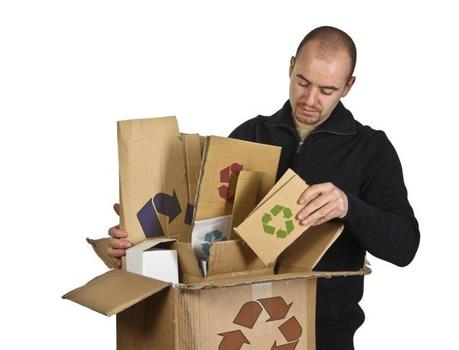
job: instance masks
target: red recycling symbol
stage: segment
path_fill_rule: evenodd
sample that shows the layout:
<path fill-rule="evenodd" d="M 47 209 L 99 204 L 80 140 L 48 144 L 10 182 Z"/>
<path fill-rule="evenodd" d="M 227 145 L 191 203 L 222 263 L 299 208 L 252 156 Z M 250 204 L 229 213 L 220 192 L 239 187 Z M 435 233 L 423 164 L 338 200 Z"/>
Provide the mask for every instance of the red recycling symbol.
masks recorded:
<path fill-rule="evenodd" d="M 228 185 L 221 185 L 218 189 L 220 197 L 232 203 L 233 203 L 234 199 L 234 194 L 230 194 L 230 191 L 229 184 L 232 176 L 232 174 L 239 174 L 242 169 L 243 169 L 243 164 L 233 163 L 220 171 L 220 182 L 228 184 Z"/>
<path fill-rule="evenodd" d="M 279 296 L 277 297 L 267 298 L 246 302 L 241 308 L 233 321 L 233 323 L 249 329 L 253 328 L 261 313 L 265 309 L 270 317 L 266 322 L 280 320 L 284 320 L 292 304 L 286 304 L 284 299 Z M 302 332 L 302 327 L 294 315 L 280 325 L 278 328 L 286 340 L 285 344 L 278 345 L 276 340 L 270 350 L 295 350 Z M 219 350 L 240 350 L 244 344 L 250 344 L 250 342 L 240 329 L 217 334 L 223 337 L 219 346 Z"/>

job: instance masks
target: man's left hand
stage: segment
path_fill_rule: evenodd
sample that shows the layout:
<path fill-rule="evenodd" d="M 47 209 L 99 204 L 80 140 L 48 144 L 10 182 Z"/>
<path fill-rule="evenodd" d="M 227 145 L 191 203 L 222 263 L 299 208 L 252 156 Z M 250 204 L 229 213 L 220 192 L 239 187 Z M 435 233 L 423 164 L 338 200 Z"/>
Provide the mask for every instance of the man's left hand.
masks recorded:
<path fill-rule="evenodd" d="M 300 210 L 296 217 L 302 225 L 316 226 L 335 218 L 342 218 L 346 216 L 348 209 L 348 200 L 346 194 L 332 183 L 328 182 L 329 183 L 324 183 L 312 185 L 305 190 L 300 196 L 298 200 L 298 204 L 303 204 L 306 206 L 301 210 Z"/>

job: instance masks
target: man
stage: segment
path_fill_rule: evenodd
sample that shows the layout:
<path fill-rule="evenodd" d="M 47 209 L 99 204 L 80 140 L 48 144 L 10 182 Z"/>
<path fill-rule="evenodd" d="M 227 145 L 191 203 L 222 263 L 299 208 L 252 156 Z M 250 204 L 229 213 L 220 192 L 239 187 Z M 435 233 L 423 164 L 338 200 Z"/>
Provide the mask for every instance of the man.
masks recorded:
<path fill-rule="evenodd" d="M 303 193 L 299 194 L 298 202 L 305 205 L 296 217 L 303 224 L 317 225 L 331 220 L 344 223 L 345 229 L 314 269 L 328 271 L 359 270 L 364 264 L 365 252 L 400 266 L 408 265 L 414 257 L 418 247 L 420 236 L 417 222 L 407 198 L 407 192 L 404 184 L 401 165 L 395 150 L 383 132 L 374 130 L 357 122 L 340 101 L 351 89 L 355 81 L 353 74 L 356 61 L 356 50 L 352 39 L 341 30 L 331 27 L 319 27 L 310 32 L 301 42 L 295 56 L 291 58 L 289 70 L 290 82 L 289 99 L 278 112 L 269 117 L 258 116 L 243 123 L 231 133 L 230 137 L 282 147 L 277 179 L 281 177 L 287 169 L 291 168 L 311 186 Z M 364 314 L 358 303 L 363 295 L 363 276 L 318 279 L 316 329 L 317 349 L 353 349 L 353 337 L 356 330 L 364 321 Z M 110 241 L 109 253 L 119 266 L 119 258 L 130 244 L 125 238 L 127 233 L 113 227 L 108 233 L 115 238 Z"/>

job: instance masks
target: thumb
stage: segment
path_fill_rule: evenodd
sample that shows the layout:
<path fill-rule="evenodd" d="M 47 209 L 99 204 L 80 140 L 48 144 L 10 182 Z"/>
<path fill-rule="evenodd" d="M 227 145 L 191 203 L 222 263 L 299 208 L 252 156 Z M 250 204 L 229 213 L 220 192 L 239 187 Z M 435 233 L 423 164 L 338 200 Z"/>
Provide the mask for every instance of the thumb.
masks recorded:
<path fill-rule="evenodd" d="M 120 214 L 120 204 L 116 203 L 113 205 L 114 210 L 119 217 Z"/>

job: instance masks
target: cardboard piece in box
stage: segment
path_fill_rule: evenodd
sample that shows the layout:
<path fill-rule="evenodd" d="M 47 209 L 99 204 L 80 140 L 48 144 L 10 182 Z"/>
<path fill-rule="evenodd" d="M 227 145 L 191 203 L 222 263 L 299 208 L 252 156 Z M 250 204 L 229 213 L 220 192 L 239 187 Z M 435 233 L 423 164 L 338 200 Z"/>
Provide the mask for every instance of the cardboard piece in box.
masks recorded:
<path fill-rule="evenodd" d="M 118 121 L 118 139 L 121 211 L 120 216 L 120 228 L 128 232 L 130 240 L 135 244 L 142 241 L 147 237 L 170 236 L 177 236 L 180 240 L 187 241 L 190 230 L 191 221 L 187 220 L 187 208 L 190 201 L 186 173 L 184 148 L 175 117 L 158 118 Z"/>
<path fill-rule="evenodd" d="M 264 197 L 265 195 L 274 184 L 277 171 L 281 148 L 280 147 L 233 139 L 214 136 L 209 136 L 204 151 L 202 168 L 198 186 L 198 192 L 195 211 L 195 220 L 199 220 L 232 214 L 235 190 L 237 179 L 236 175 L 242 170 L 246 170 L 257 171 L 261 173 L 257 194 L 257 201 Z"/>
<path fill-rule="evenodd" d="M 176 250 L 169 249 L 170 243 L 176 240 L 162 238 L 164 239 L 147 239 L 140 243 L 126 250 L 126 270 L 135 273 L 148 277 L 154 278 L 158 280 L 174 283 L 178 283 L 178 262 Z"/>
<path fill-rule="evenodd" d="M 281 183 L 274 187 L 277 191 L 268 194 L 262 202 L 235 230 L 240 237 L 248 244 L 265 264 L 272 264 L 280 254 L 283 251 L 294 241 L 304 233 L 310 226 L 304 225 L 300 225 L 296 217 L 297 213 L 305 206 L 298 203 L 299 195 L 307 189 L 308 185 L 297 175 L 291 176 L 291 172 L 288 172 L 282 179 Z"/>
<path fill-rule="evenodd" d="M 317 245 L 312 234 L 312 248 L 301 246 L 298 239 L 292 246 L 293 260 L 279 258 L 278 269 L 283 274 L 258 274 L 263 267 L 255 256 L 243 242 L 237 241 L 218 242 L 212 245 L 208 278 L 191 283 L 183 283 L 185 269 L 190 275 L 199 274 L 196 258 L 192 261 L 190 243 L 174 242 L 171 248 L 178 248 L 181 283 L 175 285 L 120 270 L 112 270 L 92 280 L 87 284 L 68 293 L 64 297 L 108 316 L 117 314 L 117 349 L 128 349 L 202 350 L 235 348 L 260 349 L 293 348 L 315 350 L 315 314 L 317 278 L 358 275 L 369 273 L 368 267 L 359 271 L 329 272 L 312 272 L 314 265 L 341 232 L 342 225 L 328 224 L 321 227 L 321 243 Z M 310 259 L 302 259 L 300 252 L 305 250 L 314 257 Z"/>

